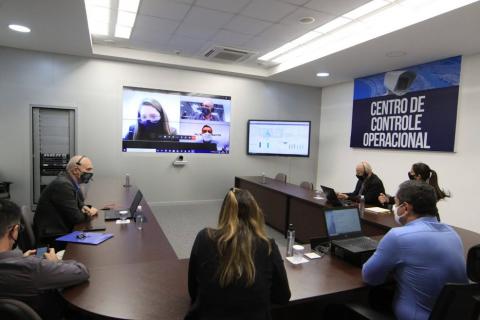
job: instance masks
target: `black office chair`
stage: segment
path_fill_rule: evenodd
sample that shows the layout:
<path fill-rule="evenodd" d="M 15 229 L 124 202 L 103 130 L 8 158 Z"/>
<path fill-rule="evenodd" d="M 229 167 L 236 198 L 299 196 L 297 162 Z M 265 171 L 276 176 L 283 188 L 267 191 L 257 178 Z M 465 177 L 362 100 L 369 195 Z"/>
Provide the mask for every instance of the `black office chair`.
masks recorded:
<path fill-rule="evenodd" d="M 477 245 L 469 249 L 467 260 L 467 272 L 468 278 L 473 282 L 466 284 L 462 284 L 446 283 L 438 297 L 431 314 L 428 320 L 480 320 L 480 245 Z M 338 311 L 336 319 L 363 320 L 395 320 L 393 316 L 384 314 L 361 304 L 350 303 L 340 307 L 333 306 L 329 311 L 329 316 Z"/>
<path fill-rule="evenodd" d="M 304 181 L 300 183 L 300 187 L 301 187 L 308 190 L 313 190 L 314 188 L 313 183 L 306 181 Z"/>
<path fill-rule="evenodd" d="M 33 230 L 33 213 L 28 206 L 24 205 L 21 208 L 21 222 L 24 226 L 24 230 L 20 235 L 19 233 L 18 246 L 24 251 L 31 249 L 36 248 L 36 241 L 35 236 Z"/>
<path fill-rule="evenodd" d="M 283 173 L 279 173 L 275 176 L 275 180 L 282 181 L 280 182 L 286 183 L 287 181 L 287 175 Z"/>
<path fill-rule="evenodd" d="M 23 302 L 17 300 L 11 299 L 6 299 L 0 298 L 0 319 L 17 320 L 42 320 L 40 317 L 33 309 Z"/>

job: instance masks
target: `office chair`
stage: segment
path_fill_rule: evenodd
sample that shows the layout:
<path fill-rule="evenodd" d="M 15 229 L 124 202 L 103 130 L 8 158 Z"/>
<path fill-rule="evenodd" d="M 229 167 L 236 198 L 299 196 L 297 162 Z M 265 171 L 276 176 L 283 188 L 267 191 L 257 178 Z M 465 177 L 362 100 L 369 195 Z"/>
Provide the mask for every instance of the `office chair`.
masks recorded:
<path fill-rule="evenodd" d="M 308 190 L 313 190 L 314 188 L 313 183 L 306 181 L 304 181 L 300 183 L 300 187 L 301 187 Z"/>
<path fill-rule="evenodd" d="M 33 230 L 33 214 L 29 207 L 24 204 L 21 208 L 21 222 L 24 226 L 24 230 L 19 236 L 19 241 L 18 245 L 23 251 L 35 248 L 36 246 L 36 241 L 35 236 Z"/>
<path fill-rule="evenodd" d="M 23 302 L 17 300 L 11 299 L 5 299 L 1 298 L 0 301 L 0 319 L 19 320 L 42 320 L 40 317 L 33 309 Z"/>
<path fill-rule="evenodd" d="M 282 181 L 280 182 L 286 183 L 287 181 L 287 175 L 283 173 L 279 173 L 275 176 L 275 180 Z"/>
<path fill-rule="evenodd" d="M 467 276 L 473 282 L 466 284 L 449 283 L 445 284 L 437 299 L 430 315 L 429 320 L 476 320 L 480 319 L 480 244 L 469 249 L 467 260 Z M 367 320 L 395 320 L 393 316 L 384 314 L 364 305 L 353 303 L 349 303 L 340 308 L 339 306 L 331 308 L 328 315 L 333 315 L 338 310 L 339 314 L 336 315 L 336 319 Z"/>

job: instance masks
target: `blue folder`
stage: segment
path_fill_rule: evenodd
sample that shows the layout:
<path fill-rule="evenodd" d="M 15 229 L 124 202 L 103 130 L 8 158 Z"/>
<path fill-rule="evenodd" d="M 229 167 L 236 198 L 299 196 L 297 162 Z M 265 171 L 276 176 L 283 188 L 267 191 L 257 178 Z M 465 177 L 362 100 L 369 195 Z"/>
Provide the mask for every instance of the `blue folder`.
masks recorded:
<path fill-rule="evenodd" d="M 113 234 L 105 233 L 89 232 L 76 231 L 60 237 L 56 239 L 58 241 L 75 243 L 96 245 L 101 243 L 113 237 Z"/>

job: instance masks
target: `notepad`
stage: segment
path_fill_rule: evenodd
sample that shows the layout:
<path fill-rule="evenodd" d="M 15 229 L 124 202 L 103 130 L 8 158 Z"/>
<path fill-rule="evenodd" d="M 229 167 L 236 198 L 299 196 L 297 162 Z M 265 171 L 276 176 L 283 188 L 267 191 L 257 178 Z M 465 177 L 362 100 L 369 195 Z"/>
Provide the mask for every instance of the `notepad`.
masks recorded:
<path fill-rule="evenodd" d="M 384 214 L 392 212 L 388 209 L 379 207 L 369 207 L 364 209 L 366 210 L 364 211 L 376 214 Z"/>
<path fill-rule="evenodd" d="M 113 234 L 106 233 L 88 232 L 75 231 L 71 233 L 60 237 L 56 239 L 57 241 L 86 244 L 97 245 L 113 237 Z"/>

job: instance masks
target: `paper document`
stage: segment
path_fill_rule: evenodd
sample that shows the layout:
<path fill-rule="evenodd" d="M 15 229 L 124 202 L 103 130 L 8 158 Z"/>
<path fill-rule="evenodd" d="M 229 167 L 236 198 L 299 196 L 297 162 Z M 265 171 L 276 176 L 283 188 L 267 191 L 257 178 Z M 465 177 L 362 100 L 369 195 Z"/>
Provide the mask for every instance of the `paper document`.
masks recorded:
<path fill-rule="evenodd" d="M 379 207 L 367 207 L 369 208 L 365 208 L 365 211 L 376 214 L 384 214 L 392 212 L 388 209 Z"/>

